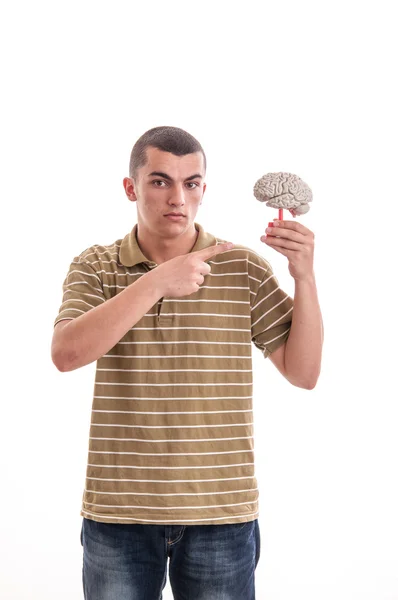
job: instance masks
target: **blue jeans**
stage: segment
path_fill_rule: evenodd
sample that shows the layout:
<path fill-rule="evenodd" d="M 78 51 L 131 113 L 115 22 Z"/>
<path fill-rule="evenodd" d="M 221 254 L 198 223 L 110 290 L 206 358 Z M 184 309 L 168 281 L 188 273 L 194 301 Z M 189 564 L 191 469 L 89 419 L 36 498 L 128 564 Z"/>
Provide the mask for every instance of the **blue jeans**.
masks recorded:
<path fill-rule="evenodd" d="M 174 600 L 255 600 L 255 571 L 260 555 L 260 535 L 258 519 L 246 523 L 211 525 L 165 525 L 104 523 L 83 518 L 81 537 L 83 549 L 83 586 L 85 600 L 162 600 L 162 591 L 166 584 L 168 557 L 170 582 Z"/>

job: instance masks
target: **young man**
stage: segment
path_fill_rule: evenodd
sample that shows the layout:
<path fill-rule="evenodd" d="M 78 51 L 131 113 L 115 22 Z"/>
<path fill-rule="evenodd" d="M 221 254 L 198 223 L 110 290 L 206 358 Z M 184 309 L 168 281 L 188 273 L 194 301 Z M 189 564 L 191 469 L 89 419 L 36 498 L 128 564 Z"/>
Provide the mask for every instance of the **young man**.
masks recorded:
<path fill-rule="evenodd" d="M 255 344 L 293 385 L 312 390 L 319 376 L 323 333 L 313 269 L 314 236 L 307 228 L 293 221 L 284 221 L 260 239 L 288 258 L 290 272 L 296 282 L 294 300 L 281 290 L 267 260 L 242 244 L 229 246 L 194 222 L 205 191 L 206 158 L 200 143 L 183 129 L 159 126 L 146 132 L 135 144 L 130 159 L 130 175 L 123 182 L 127 198 L 137 205 L 137 223 L 125 237 L 108 246 L 92 245 L 73 260 L 63 287 L 65 295 L 56 320 L 52 346 L 52 360 L 60 371 L 71 371 L 97 360 L 86 481 L 82 505 L 83 585 L 86 600 L 160 599 L 166 581 L 168 557 L 171 587 L 175 598 L 254 600 L 254 572 L 260 556 L 260 542 L 257 481 L 254 474 L 251 343 Z"/>

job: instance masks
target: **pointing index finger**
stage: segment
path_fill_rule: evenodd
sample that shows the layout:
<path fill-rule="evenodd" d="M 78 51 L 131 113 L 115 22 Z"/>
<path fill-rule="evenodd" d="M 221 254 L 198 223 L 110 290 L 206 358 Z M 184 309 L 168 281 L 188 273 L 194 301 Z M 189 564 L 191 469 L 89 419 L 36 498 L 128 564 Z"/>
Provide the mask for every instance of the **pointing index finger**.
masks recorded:
<path fill-rule="evenodd" d="M 220 244 L 199 250 L 195 253 L 203 260 L 205 260 L 234 247 L 234 243 L 229 242 L 227 243 Z"/>

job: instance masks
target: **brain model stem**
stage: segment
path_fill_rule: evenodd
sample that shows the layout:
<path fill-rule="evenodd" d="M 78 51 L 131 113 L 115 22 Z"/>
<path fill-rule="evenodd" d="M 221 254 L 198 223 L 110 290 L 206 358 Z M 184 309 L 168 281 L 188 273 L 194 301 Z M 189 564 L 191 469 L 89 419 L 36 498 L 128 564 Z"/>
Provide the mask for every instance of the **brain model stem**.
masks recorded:
<path fill-rule="evenodd" d="M 278 220 L 283 220 L 283 209 L 278 209 Z M 269 227 L 273 227 L 273 222 L 269 222 L 268 225 Z"/>

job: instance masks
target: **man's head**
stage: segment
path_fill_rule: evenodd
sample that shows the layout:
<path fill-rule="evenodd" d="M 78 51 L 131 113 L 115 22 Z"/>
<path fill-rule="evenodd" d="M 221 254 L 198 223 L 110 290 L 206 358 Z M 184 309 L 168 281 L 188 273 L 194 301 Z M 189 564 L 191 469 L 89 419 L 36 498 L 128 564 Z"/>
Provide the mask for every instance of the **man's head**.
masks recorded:
<path fill-rule="evenodd" d="M 187 132 L 179 128 L 166 126 L 153 128 L 145 133 L 136 142 L 131 153 L 130 164 L 130 176 L 125 178 L 123 182 L 127 197 L 136 203 L 137 209 L 138 225 L 152 234 L 167 238 L 174 238 L 194 228 L 194 220 L 205 190 L 206 159 L 203 149 L 197 140 Z M 182 213 L 183 217 L 177 221 L 164 216 L 172 212 Z"/>

